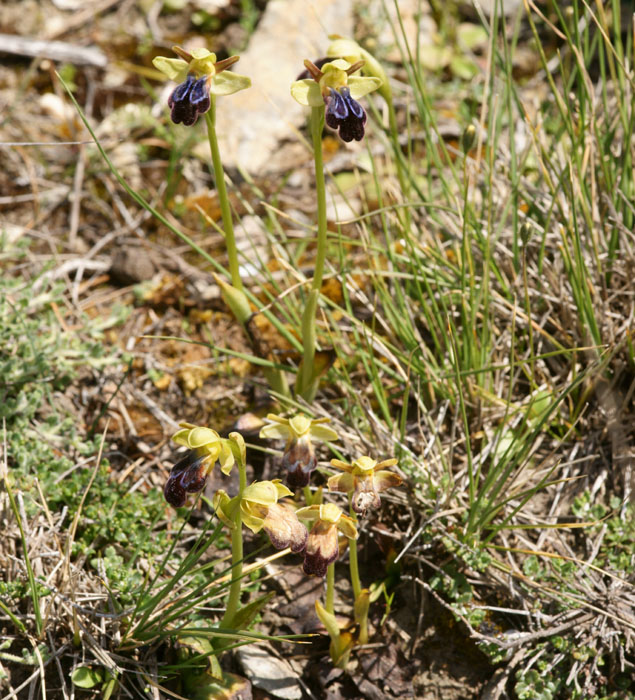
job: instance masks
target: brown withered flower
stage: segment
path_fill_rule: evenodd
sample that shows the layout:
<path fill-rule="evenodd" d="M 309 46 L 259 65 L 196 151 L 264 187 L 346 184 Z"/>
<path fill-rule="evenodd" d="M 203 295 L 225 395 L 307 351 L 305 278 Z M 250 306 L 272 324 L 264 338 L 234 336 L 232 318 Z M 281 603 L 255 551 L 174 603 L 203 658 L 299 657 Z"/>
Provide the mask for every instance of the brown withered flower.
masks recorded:
<path fill-rule="evenodd" d="M 330 491 L 352 493 L 351 505 L 355 512 L 363 516 L 368 508 L 377 509 L 381 503 L 379 493 L 391 487 L 400 485 L 403 481 L 399 475 L 386 469 L 397 464 L 397 459 L 389 459 L 379 462 L 367 456 L 360 456 L 351 464 L 335 459 L 331 459 L 331 465 L 345 472 L 330 477 L 327 483 Z"/>
<path fill-rule="evenodd" d="M 300 414 L 288 419 L 270 413 L 266 418 L 271 422 L 263 427 L 260 432 L 260 438 L 283 439 L 287 440 L 282 460 L 282 467 L 287 470 L 287 482 L 291 488 L 300 488 L 308 485 L 311 473 L 317 467 L 317 461 L 313 447 L 312 440 L 330 441 L 338 439 L 337 432 L 323 423 L 329 422 L 329 418 L 310 419 L 304 415 Z"/>
<path fill-rule="evenodd" d="M 357 539 L 358 533 L 353 519 L 343 513 L 339 507 L 331 503 L 317 505 L 313 505 L 299 509 L 296 514 L 299 519 L 316 519 L 309 533 L 304 556 L 303 571 L 308 575 L 313 575 L 323 577 L 326 573 L 327 567 L 337 559 L 339 554 L 338 531 L 350 539 Z"/>

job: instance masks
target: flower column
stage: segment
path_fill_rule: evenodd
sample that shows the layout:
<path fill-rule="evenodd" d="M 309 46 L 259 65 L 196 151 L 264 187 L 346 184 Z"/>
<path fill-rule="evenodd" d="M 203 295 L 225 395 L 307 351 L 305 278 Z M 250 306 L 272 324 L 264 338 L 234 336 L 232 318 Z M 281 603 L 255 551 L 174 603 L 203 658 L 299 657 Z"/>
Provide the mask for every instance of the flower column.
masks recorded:
<path fill-rule="evenodd" d="M 366 113 L 356 99 L 378 88 L 381 84 L 380 79 L 351 75 L 362 67 L 363 61 L 351 65 L 342 58 L 323 64 L 320 69 L 307 59 L 304 63 L 310 78 L 302 78 L 291 85 L 291 94 L 299 104 L 312 107 L 311 120 L 311 130 L 314 156 L 318 220 L 316 261 L 310 294 L 302 318 L 303 357 L 296 384 L 296 393 L 311 402 L 317 390 L 318 378 L 314 374 L 314 361 L 316 345 L 315 315 L 323 278 L 327 236 L 326 200 L 321 138 L 324 122 L 332 128 L 338 129 L 339 136 L 346 142 L 363 139 Z"/>

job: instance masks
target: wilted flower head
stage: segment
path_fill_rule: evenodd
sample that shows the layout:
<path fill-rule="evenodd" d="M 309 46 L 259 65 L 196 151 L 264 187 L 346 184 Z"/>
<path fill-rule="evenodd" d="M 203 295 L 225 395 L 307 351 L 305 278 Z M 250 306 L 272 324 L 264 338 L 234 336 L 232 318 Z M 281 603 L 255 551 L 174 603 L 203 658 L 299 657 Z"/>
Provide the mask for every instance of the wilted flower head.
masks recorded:
<path fill-rule="evenodd" d="M 351 504 L 354 511 L 359 514 L 364 514 L 368 508 L 377 509 L 381 504 L 379 493 L 391 487 L 400 485 L 403 479 L 397 474 L 384 468 L 397 465 L 397 459 L 389 459 L 379 462 L 367 456 L 360 456 L 351 464 L 335 459 L 331 459 L 331 465 L 345 472 L 328 478 L 328 487 L 330 491 L 353 493 Z"/>
<path fill-rule="evenodd" d="M 346 142 L 363 139 L 366 114 L 357 99 L 380 87 L 381 80 L 374 77 L 364 77 L 352 75 L 362 67 L 364 60 L 352 64 L 343 59 L 335 59 L 318 66 L 305 59 L 304 64 L 311 77 L 295 81 L 291 87 L 291 93 L 295 100 L 305 106 L 317 107 L 324 103 L 326 107 L 326 124 L 332 128 L 338 129 L 340 138 Z"/>
<path fill-rule="evenodd" d="M 308 534 L 306 527 L 299 521 L 293 507 L 279 502 L 280 499 L 293 494 L 279 480 L 255 482 L 245 488 L 241 499 L 237 497 L 230 499 L 226 491 L 220 490 L 214 495 L 213 503 L 218 517 L 232 529 L 235 509 L 240 506 L 242 521 L 252 532 L 256 533 L 263 529 L 267 532 L 273 546 L 280 550 L 288 547 L 295 553 L 303 551 L 306 545 Z"/>
<path fill-rule="evenodd" d="M 343 513 L 339 507 L 331 503 L 317 505 L 313 505 L 299 509 L 295 514 L 302 519 L 315 519 L 315 523 L 309 533 L 305 551 L 303 570 L 308 575 L 324 576 L 328 566 L 336 560 L 339 554 L 338 531 L 350 539 L 357 539 L 358 535 L 353 519 Z"/>
<path fill-rule="evenodd" d="M 203 490 L 209 472 L 214 465 L 209 456 L 203 455 L 199 456 L 193 449 L 187 455 L 173 466 L 164 487 L 164 497 L 169 504 L 176 508 L 181 507 L 185 504 L 188 493 L 196 493 Z"/>
<path fill-rule="evenodd" d="M 170 79 L 179 83 L 168 99 L 168 105 L 171 110 L 171 118 L 174 123 L 182 123 L 187 126 L 191 126 L 197 121 L 199 114 L 203 114 L 209 110 L 211 105 L 210 95 L 228 95 L 250 86 L 251 82 L 249 78 L 230 72 L 223 72 L 240 59 L 237 55 L 218 62 L 215 55 L 204 48 L 198 48 L 188 52 L 175 45 L 172 50 L 181 58 L 175 59 L 160 56 L 153 58 L 153 65 Z"/>
<path fill-rule="evenodd" d="M 222 439 L 217 432 L 209 428 L 186 423 L 180 423 L 181 428 L 172 438 L 176 443 L 189 448 L 188 454 L 173 467 L 164 488 L 164 497 L 173 507 L 180 507 L 184 505 L 188 493 L 196 493 L 203 490 L 209 473 L 217 460 L 221 465 L 221 471 L 227 475 L 231 470 L 236 458 L 244 462 L 245 458 L 245 450 L 244 441 L 239 433 L 231 433 L 229 439 Z"/>
<path fill-rule="evenodd" d="M 301 414 L 297 415 L 290 419 L 283 418 L 274 414 L 268 414 L 267 419 L 272 422 L 260 429 L 260 438 L 286 439 L 287 441 L 283 455 L 282 464 L 283 468 L 287 469 L 287 483 L 294 488 L 305 487 L 309 482 L 311 472 L 318 466 L 312 443 L 313 439 L 324 441 L 336 440 L 338 436 L 334 430 L 324 425 L 330 419 L 322 418 L 313 420 Z"/>

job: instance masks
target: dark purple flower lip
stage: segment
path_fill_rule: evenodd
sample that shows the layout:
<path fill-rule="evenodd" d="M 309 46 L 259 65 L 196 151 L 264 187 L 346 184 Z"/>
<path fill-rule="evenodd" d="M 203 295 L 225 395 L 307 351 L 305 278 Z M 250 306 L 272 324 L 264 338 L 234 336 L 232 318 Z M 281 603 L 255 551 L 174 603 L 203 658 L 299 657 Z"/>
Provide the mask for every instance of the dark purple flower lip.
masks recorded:
<path fill-rule="evenodd" d="M 333 129 L 337 129 L 340 137 L 343 141 L 348 142 L 353 140 L 360 141 L 364 135 L 364 128 L 367 117 L 365 111 L 359 102 L 352 98 L 348 87 L 344 86 L 337 89 L 331 87 L 329 96 L 325 98 L 326 108 L 325 120 L 327 125 Z"/>
<path fill-rule="evenodd" d="M 287 447 L 283 455 L 282 462 L 282 468 L 287 471 L 286 478 L 287 484 L 292 488 L 301 488 L 309 484 L 311 474 L 317 466 L 317 460 L 311 444 L 309 440 L 295 438 Z"/>
<path fill-rule="evenodd" d="M 203 114 L 209 110 L 211 105 L 209 89 L 209 83 L 208 76 L 204 76 L 196 80 L 192 73 L 187 75 L 186 80 L 175 88 L 168 99 L 168 105 L 171 110 L 171 118 L 173 122 L 177 124 L 182 123 L 186 126 L 191 126 L 197 121 L 199 114 Z"/>
<path fill-rule="evenodd" d="M 202 491 L 205 486 L 208 474 L 209 455 L 198 456 L 195 450 L 190 450 L 187 455 L 173 466 L 164 488 L 164 497 L 169 504 L 176 508 L 181 507 L 186 503 L 187 493 L 196 493 Z"/>

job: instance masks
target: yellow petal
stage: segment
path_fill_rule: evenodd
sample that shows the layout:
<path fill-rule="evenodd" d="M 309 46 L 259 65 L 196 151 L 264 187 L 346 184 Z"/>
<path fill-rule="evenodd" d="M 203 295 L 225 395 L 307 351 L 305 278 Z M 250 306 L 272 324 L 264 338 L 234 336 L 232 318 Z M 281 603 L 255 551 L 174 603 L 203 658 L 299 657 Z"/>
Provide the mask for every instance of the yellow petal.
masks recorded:
<path fill-rule="evenodd" d="M 296 515 L 300 518 L 307 519 L 314 519 L 319 517 L 320 505 L 315 503 L 314 505 L 306 506 L 301 508 L 296 511 Z"/>
<path fill-rule="evenodd" d="M 240 461 L 243 466 L 246 462 L 246 449 L 245 442 L 243 437 L 240 433 L 236 432 L 231 432 L 229 435 L 230 443 L 232 450 L 236 450 L 237 454 L 235 455 Z"/>
<path fill-rule="evenodd" d="M 291 95 L 298 103 L 305 106 L 317 107 L 323 105 L 323 100 L 319 85 L 313 79 L 305 79 L 294 82 L 291 86 Z"/>
<path fill-rule="evenodd" d="M 241 75 L 228 71 L 224 71 L 214 76 L 210 88 L 210 93 L 217 96 L 226 96 L 247 88 L 251 86 L 251 81 L 249 77 Z"/>
<path fill-rule="evenodd" d="M 381 64 L 375 59 L 373 55 L 358 45 L 355 41 L 336 35 L 331 35 L 332 42 L 327 49 L 327 56 L 340 56 L 344 58 L 352 64 L 364 59 L 365 63 L 362 69 L 364 75 L 375 77 L 381 80 L 381 90 L 382 94 L 389 92 L 388 79 L 386 74 Z"/>
<path fill-rule="evenodd" d="M 289 423 L 288 419 L 282 417 L 272 413 L 270 413 L 266 415 L 267 420 L 286 425 Z"/>
<path fill-rule="evenodd" d="M 329 491 L 334 492 L 343 492 L 347 493 L 353 491 L 355 485 L 354 478 L 350 473 L 344 473 L 335 475 L 329 478 L 327 483 Z"/>
<path fill-rule="evenodd" d="M 295 416 L 289 420 L 289 424 L 291 428 L 297 437 L 301 437 L 307 433 L 311 427 L 311 420 L 305 416 L 301 414 Z"/>
<path fill-rule="evenodd" d="M 278 500 L 285 497 L 293 496 L 293 492 L 287 487 L 278 479 L 272 481 L 275 485 L 277 492 L 277 496 Z"/>
<path fill-rule="evenodd" d="M 269 424 L 262 427 L 259 434 L 259 438 L 278 439 L 287 439 L 290 434 L 290 430 L 287 425 L 277 424 Z"/>
<path fill-rule="evenodd" d="M 190 428 L 183 428 L 175 433 L 172 437 L 172 440 L 178 444 L 189 447 L 188 437 L 190 432 Z"/>
<path fill-rule="evenodd" d="M 152 62 L 155 67 L 169 78 L 169 79 L 179 83 L 184 81 L 189 69 L 189 66 L 187 62 L 181 59 L 174 59 L 161 56 L 156 56 Z"/>
<path fill-rule="evenodd" d="M 343 515 L 341 509 L 336 505 L 332 503 L 327 503 L 319 506 L 319 517 L 322 521 L 334 524 L 338 522 Z"/>
<path fill-rule="evenodd" d="M 375 466 L 375 469 L 379 469 L 381 468 L 393 466 L 397 464 L 398 460 L 395 458 L 390 458 L 392 459 L 387 459 L 380 462 Z"/>
<path fill-rule="evenodd" d="M 399 486 L 402 482 L 402 478 L 396 473 L 384 470 L 376 471 L 373 480 L 376 491 L 380 492 L 392 487 Z"/>
<path fill-rule="evenodd" d="M 221 472 L 226 475 L 230 473 L 235 462 L 234 456 L 230 446 L 227 441 L 223 441 L 220 453 L 217 457 L 221 466 Z"/>
<path fill-rule="evenodd" d="M 342 37 L 338 35 L 330 35 L 331 43 L 327 49 L 326 55 L 329 57 L 342 57 L 351 64 L 353 64 L 362 58 L 362 48 L 353 40 Z"/>
<path fill-rule="evenodd" d="M 255 503 L 267 506 L 274 505 L 277 501 L 278 495 L 278 491 L 275 484 L 270 481 L 263 481 L 259 482 L 254 482 L 243 490 L 243 499 L 247 501 L 251 501 Z"/>
<path fill-rule="evenodd" d="M 252 504 L 243 498 L 241 502 L 242 523 L 254 533 L 258 533 L 262 528 L 264 524 L 264 517 L 268 510 L 266 506 L 261 506 L 256 504 Z"/>
<path fill-rule="evenodd" d="M 191 56 L 195 59 L 198 60 L 212 59 L 213 62 L 216 63 L 216 55 L 205 48 L 195 48 L 190 51 Z"/>
<path fill-rule="evenodd" d="M 359 456 L 352 464 L 354 471 L 360 472 L 366 474 L 373 471 L 377 463 L 375 460 L 367 456 Z"/>
<path fill-rule="evenodd" d="M 189 447 L 195 449 L 199 447 L 203 447 L 219 441 L 221 437 L 214 430 L 204 427 L 196 427 L 190 431 L 188 438 Z"/>
<path fill-rule="evenodd" d="M 346 59 L 339 58 L 323 65 L 321 70 L 324 74 L 328 73 L 332 71 L 346 71 L 351 65 Z"/>
<path fill-rule="evenodd" d="M 338 459 L 335 458 L 331 460 L 330 464 L 334 467 L 341 469 L 345 471 L 351 472 L 353 468 L 353 465 L 349 464 Z"/>
<path fill-rule="evenodd" d="M 337 524 L 338 530 L 349 539 L 358 539 L 358 533 L 353 520 L 349 516 L 343 515 L 342 516 Z"/>
<path fill-rule="evenodd" d="M 327 426 L 313 423 L 310 429 L 310 433 L 312 437 L 318 440 L 327 441 L 332 441 L 340 439 L 337 433 L 334 429 Z"/>
<path fill-rule="evenodd" d="M 229 505 L 231 501 L 227 493 L 221 489 L 214 494 L 212 501 L 213 506 L 217 516 L 223 523 L 231 529 L 234 529 L 234 523 L 228 511 L 230 510 Z"/>
<path fill-rule="evenodd" d="M 352 76 L 348 78 L 347 84 L 350 90 L 351 98 L 358 99 L 380 88 L 383 82 L 379 78 L 373 77 L 366 77 Z"/>

